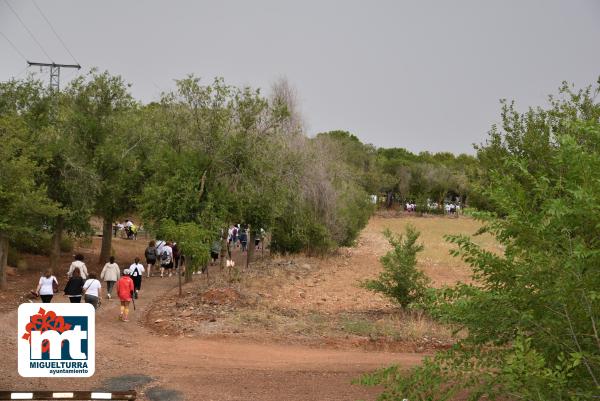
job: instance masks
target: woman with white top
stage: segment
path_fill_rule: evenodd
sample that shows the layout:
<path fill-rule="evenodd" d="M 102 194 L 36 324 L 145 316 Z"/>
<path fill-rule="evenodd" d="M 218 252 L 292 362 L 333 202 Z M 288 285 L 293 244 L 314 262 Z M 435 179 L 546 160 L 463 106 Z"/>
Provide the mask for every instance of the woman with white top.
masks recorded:
<path fill-rule="evenodd" d="M 115 283 L 119 280 L 120 276 L 120 270 L 119 266 L 115 262 L 114 256 L 111 256 L 108 263 L 105 264 L 101 272 L 100 276 L 101 280 L 104 280 L 106 284 L 107 295 L 107 299 L 111 299 L 112 289 Z"/>
<path fill-rule="evenodd" d="M 47 269 L 42 277 L 40 278 L 36 292 L 41 298 L 43 303 L 50 303 L 52 299 L 55 292 L 54 289 L 58 289 L 58 282 L 55 276 L 52 275 L 52 271 L 49 269 Z"/>
<path fill-rule="evenodd" d="M 97 277 L 95 273 L 90 273 L 88 277 L 89 277 L 85 282 L 83 287 L 84 297 L 85 302 L 93 305 L 96 310 L 100 304 L 101 292 L 101 284 Z"/>
<path fill-rule="evenodd" d="M 142 278 L 144 271 L 144 266 L 139 262 L 140 260 L 136 257 L 133 264 L 129 267 L 130 275 L 134 283 L 135 292 L 134 293 L 134 298 L 138 299 L 139 292 L 141 288 Z"/>
<path fill-rule="evenodd" d="M 72 276 L 73 271 L 75 268 L 79 268 L 80 272 L 82 278 L 85 279 L 88 277 L 88 273 L 87 268 L 84 262 L 84 257 L 82 254 L 78 254 L 74 256 L 75 260 L 71 263 L 69 270 L 67 274 L 70 279 Z"/>

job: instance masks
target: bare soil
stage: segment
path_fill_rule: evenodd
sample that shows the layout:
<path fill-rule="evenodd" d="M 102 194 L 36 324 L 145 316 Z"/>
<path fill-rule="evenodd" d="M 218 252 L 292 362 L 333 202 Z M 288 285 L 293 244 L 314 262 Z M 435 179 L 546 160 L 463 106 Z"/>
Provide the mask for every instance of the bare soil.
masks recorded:
<path fill-rule="evenodd" d="M 352 385 L 351 381 L 364 373 L 395 363 L 407 368 L 419 363 L 422 357 L 451 340 L 447 330 L 421 316 L 403 315 L 388 301 L 359 287 L 357 282 L 376 275 L 382 269 L 377 259 L 389 249 L 380 231 L 391 223 L 398 232 L 407 219 L 373 219 L 360 237 L 357 247 L 341 250 L 337 256 L 323 259 L 303 258 L 276 258 L 263 260 L 230 281 L 227 273 L 212 267 L 209 280 L 196 276 L 193 283 L 185 286 L 183 299 L 177 296 L 177 278 L 144 278 L 140 298 L 128 324 L 118 320 L 118 301 L 104 301 L 97 313 L 96 374 L 90 379 L 22 379 L 17 372 L 16 333 L 18 304 L 28 300 L 27 292 L 34 287 L 46 261 L 40 257 L 28 258 L 28 272 L 18 271 L 9 277 L 9 290 L 0 293 L 0 379 L 0 390 L 36 390 L 137 389 L 144 400 L 374 400 L 381 389 Z M 141 256 L 146 242 L 116 239 L 114 243 L 115 254 L 121 266 L 128 265 L 135 256 Z M 98 256 L 100 238 L 94 238 L 92 243 L 77 250 L 84 252 L 91 270 L 100 270 L 94 263 Z M 423 268 L 437 280 L 435 273 L 443 268 L 444 260 L 424 260 Z M 243 266 L 243 255 L 236 251 L 237 266 Z M 439 282 L 446 282 L 453 277 L 439 273 Z M 68 254 L 63 261 L 65 273 L 71 258 Z M 471 222 L 465 230 L 476 230 L 476 223 Z M 464 272 L 465 266 L 455 265 L 456 272 Z M 63 302 L 67 299 L 57 295 L 55 302 Z M 452 224 L 441 219 L 433 224 Z"/>

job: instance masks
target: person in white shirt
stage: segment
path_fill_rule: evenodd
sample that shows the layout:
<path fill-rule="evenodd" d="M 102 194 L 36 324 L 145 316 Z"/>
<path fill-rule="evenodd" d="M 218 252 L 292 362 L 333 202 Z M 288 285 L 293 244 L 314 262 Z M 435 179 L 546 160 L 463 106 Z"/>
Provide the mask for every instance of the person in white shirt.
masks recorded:
<path fill-rule="evenodd" d="M 130 276 L 134 283 L 135 292 L 134 293 L 134 298 L 138 299 L 138 293 L 141 288 L 142 277 L 145 270 L 143 264 L 139 263 L 139 258 L 136 257 L 133 264 L 129 268 Z"/>
<path fill-rule="evenodd" d="M 77 254 L 76 256 L 75 254 L 75 259 L 71 264 L 67 274 L 69 279 L 70 277 L 71 279 L 73 271 L 75 268 L 79 268 L 81 276 L 84 280 L 88 277 L 88 273 L 87 268 L 84 262 L 84 256 L 81 254 Z"/>
<path fill-rule="evenodd" d="M 101 292 L 101 284 L 97 277 L 95 273 L 90 273 L 88 277 L 89 277 L 85 282 L 83 286 L 84 296 L 85 303 L 89 303 L 93 305 L 96 310 L 100 304 Z"/>
<path fill-rule="evenodd" d="M 36 292 L 41 298 L 43 303 L 50 303 L 52 299 L 55 292 L 54 290 L 55 286 L 58 288 L 58 282 L 55 276 L 52 275 L 52 272 L 49 268 L 40 279 L 38 285 Z"/>
<path fill-rule="evenodd" d="M 100 275 L 100 279 L 105 281 L 106 285 L 107 299 L 111 299 L 112 289 L 115 283 L 119 280 L 120 276 L 120 270 L 119 266 L 115 262 L 115 257 L 111 256 L 108 263 L 105 264 L 102 270 Z"/>
<path fill-rule="evenodd" d="M 165 270 L 167 270 L 169 277 L 172 275 L 173 263 L 173 252 L 170 241 L 167 241 L 166 245 L 163 246 L 160 254 L 159 255 L 161 266 L 161 277 L 164 277 Z"/>

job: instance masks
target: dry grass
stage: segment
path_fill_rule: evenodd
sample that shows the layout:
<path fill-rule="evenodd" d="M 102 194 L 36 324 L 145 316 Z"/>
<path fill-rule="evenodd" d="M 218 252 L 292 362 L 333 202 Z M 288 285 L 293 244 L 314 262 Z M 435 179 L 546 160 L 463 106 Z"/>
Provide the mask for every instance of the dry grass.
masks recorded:
<path fill-rule="evenodd" d="M 444 239 L 444 235 L 455 234 L 463 234 L 473 236 L 482 224 L 470 218 L 462 216 L 459 218 L 436 217 L 374 218 L 370 225 L 370 230 L 381 232 L 386 229 L 390 229 L 393 233 L 403 233 L 409 224 L 413 226 L 421 233 L 420 240 L 424 246 L 424 251 L 419 254 L 418 259 L 419 266 L 432 280 L 435 286 L 454 284 L 458 281 L 470 282 L 471 268 L 461 260 L 450 255 L 450 250 L 456 247 Z M 473 237 L 474 242 L 493 252 L 498 252 L 502 250 L 489 233 Z"/>
<path fill-rule="evenodd" d="M 463 217 L 456 219 L 441 217 L 410 217 L 390 218 L 374 217 L 359 238 L 357 246 L 340 250 L 337 255 L 325 258 L 291 257 L 274 256 L 252 265 L 250 270 L 241 269 L 240 281 L 228 282 L 227 275 L 213 271 L 210 288 L 234 288 L 240 295 L 240 302 L 233 305 L 202 305 L 200 294 L 208 289 L 206 282 L 184 301 L 200 314 L 182 318 L 177 325 L 189 335 L 210 335 L 219 334 L 248 337 L 261 341 L 299 342 L 317 345 L 400 351 L 424 351 L 447 346 L 455 341 L 450 328 L 439 324 L 423 313 L 400 310 L 393 302 L 358 286 L 361 280 L 376 277 L 382 268 L 379 258 L 391 248 L 382 234 L 385 228 L 401 234 L 410 223 L 420 231 L 425 250 L 419 255 L 419 265 L 437 286 L 462 281 L 469 281 L 470 269 L 463 261 L 448 255 L 453 246 L 442 238 L 448 234 L 474 234 L 480 226 L 476 221 Z M 490 250 L 499 250 L 491 236 L 484 235 L 477 238 L 476 242 Z"/>

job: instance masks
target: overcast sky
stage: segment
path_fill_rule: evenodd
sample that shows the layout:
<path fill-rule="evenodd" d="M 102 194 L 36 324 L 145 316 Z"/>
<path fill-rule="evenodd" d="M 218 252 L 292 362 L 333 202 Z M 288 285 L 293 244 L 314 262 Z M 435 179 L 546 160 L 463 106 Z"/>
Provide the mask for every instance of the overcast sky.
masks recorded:
<path fill-rule="evenodd" d="M 94 66 L 122 76 L 133 85 L 133 95 L 146 102 L 157 99 L 161 91 L 173 88 L 173 80 L 192 72 L 207 82 L 220 75 L 230 84 L 260 87 L 267 91 L 274 80 L 284 76 L 297 88 L 309 134 L 338 129 L 351 131 L 364 141 L 386 147 L 404 147 L 413 151 L 433 151 L 472 152 L 472 144 L 483 141 L 491 124 L 499 120 L 499 98 L 515 99 L 520 107 L 545 104 L 546 95 L 553 93 L 564 79 L 581 87 L 595 82 L 600 74 L 600 0 L 399 1 L 248 0 L 232 1 L 51 1 L 35 0 L 77 60 L 86 69 Z M 31 0 L 10 0 L 10 4 L 55 63 L 73 63 L 73 59 L 60 43 Z M 47 56 L 33 40 L 4 1 L 0 0 L 0 30 L 28 60 L 49 61 Z M 25 61 L 0 34 L 0 81 L 27 74 Z M 75 71 L 64 70 L 63 79 L 73 78 Z"/>

